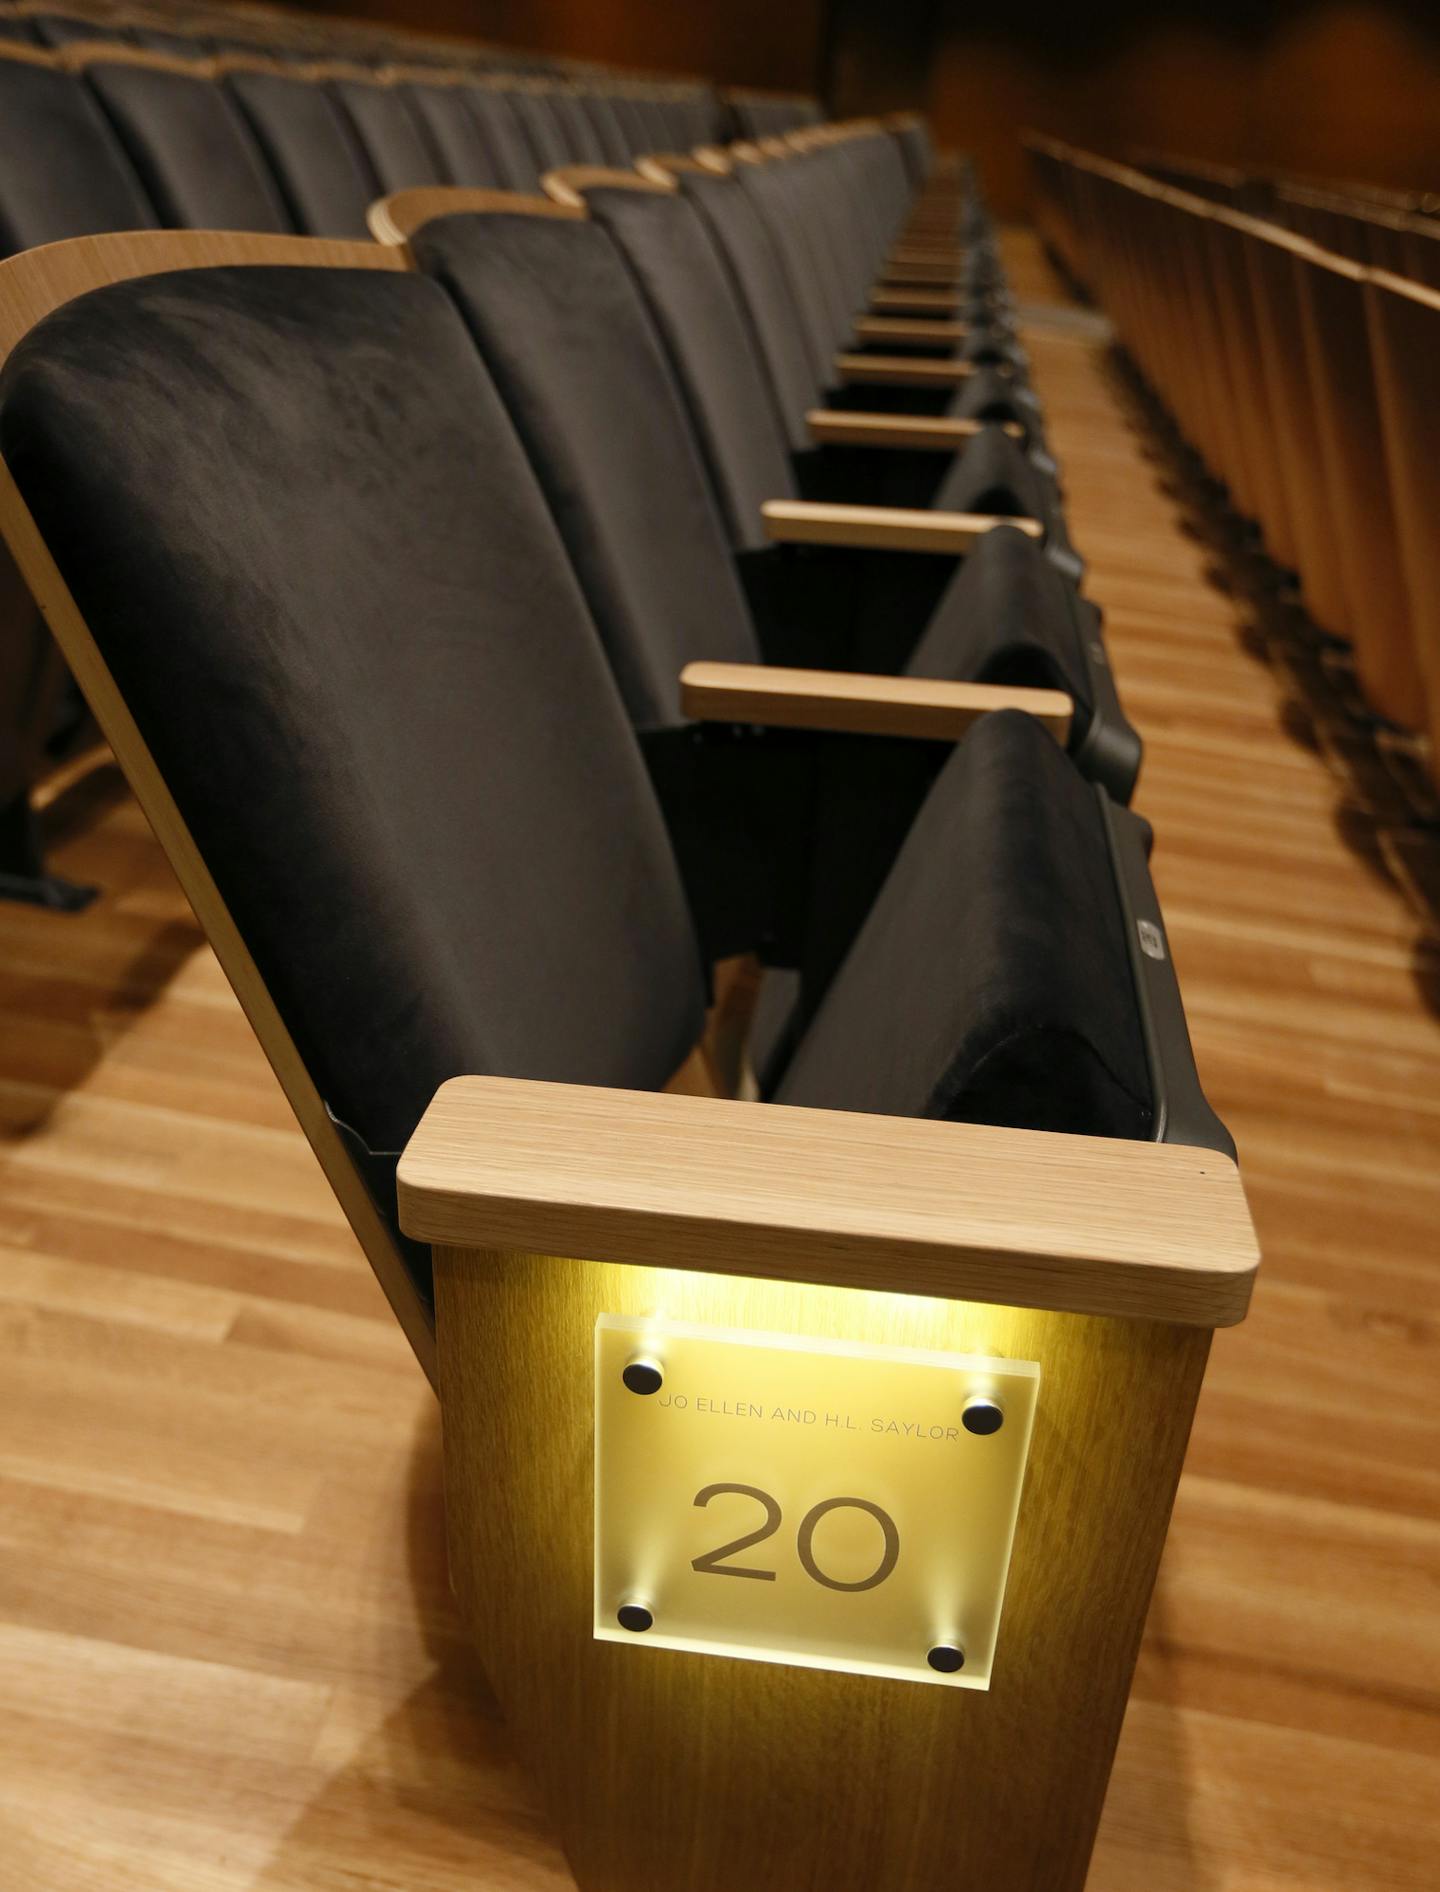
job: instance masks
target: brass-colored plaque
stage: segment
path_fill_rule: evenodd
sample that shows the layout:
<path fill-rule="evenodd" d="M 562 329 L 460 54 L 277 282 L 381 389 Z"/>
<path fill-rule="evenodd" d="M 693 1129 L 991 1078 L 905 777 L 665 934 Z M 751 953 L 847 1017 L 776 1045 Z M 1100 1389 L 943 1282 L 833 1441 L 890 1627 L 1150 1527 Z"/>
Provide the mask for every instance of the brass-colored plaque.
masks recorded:
<path fill-rule="evenodd" d="M 602 1315 L 596 1325 L 595 1635 L 602 1639 L 981 1689 L 989 1686 L 1039 1381 L 1035 1363 L 714 1328 L 677 1321 Z"/>

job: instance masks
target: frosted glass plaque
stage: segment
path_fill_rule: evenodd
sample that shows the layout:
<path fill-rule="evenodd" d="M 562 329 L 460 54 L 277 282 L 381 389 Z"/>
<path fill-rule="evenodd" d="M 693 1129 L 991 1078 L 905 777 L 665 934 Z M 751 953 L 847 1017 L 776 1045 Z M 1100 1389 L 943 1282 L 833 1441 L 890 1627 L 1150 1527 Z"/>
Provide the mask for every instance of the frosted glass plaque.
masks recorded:
<path fill-rule="evenodd" d="M 601 1315 L 595 1334 L 595 1635 L 608 1640 L 981 1689 L 989 1687 L 1040 1376 L 1036 1363 L 730 1330 L 668 1320 Z"/>

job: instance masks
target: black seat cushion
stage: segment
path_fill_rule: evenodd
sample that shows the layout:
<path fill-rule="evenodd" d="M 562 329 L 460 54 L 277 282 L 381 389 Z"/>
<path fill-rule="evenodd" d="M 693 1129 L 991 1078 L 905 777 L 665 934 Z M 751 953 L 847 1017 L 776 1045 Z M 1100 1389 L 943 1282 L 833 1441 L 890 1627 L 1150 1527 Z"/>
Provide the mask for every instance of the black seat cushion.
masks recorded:
<path fill-rule="evenodd" d="M 587 221 L 519 214 L 435 218 L 411 238 L 416 261 L 452 293 L 508 406 L 560 525 L 637 728 L 672 727 L 680 721 L 678 674 L 690 659 L 755 661 L 758 648 L 723 527 L 674 381 L 635 282 L 604 229 Z"/>
<path fill-rule="evenodd" d="M 0 61 L 0 254 L 6 255 L 45 243 L 100 232 L 154 227 L 157 218 L 113 129 L 83 81 L 68 73 L 6 58 Z"/>
<path fill-rule="evenodd" d="M 1049 526 L 1057 510 L 1056 496 L 1050 483 L 1042 476 L 1017 442 L 1001 426 L 985 425 L 954 457 L 953 463 L 939 485 L 934 502 L 937 508 L 960 512 L 1034 518 Z"/>
<path fill-rule="evenodd" d="M 332 81 L 328 88 L 347 114 L 361 142 L 383 193 L 447 182 L 445 174 L 431 145 L 427 140 L 400 87 L 358 79 L 345 78 Z"/>
<path fill-rule="evenodd" d="M 322 1095 L 373 1150 L 398 1150 L 441 1081 L 463 1071 L 650 1088 L 663 1084 L 693 1044 L 704 1016 L 702 969 L 672 850 L 597 639 L 543 500 L 464 326 L 439 287 L 414 274 L 253 267 L 199 270 L 123 283 L 79 298 L 40 324 L 12 355 L 0 380 L 0 446 Z"/>
<path fill-rule="evenodd" d="M 1047 559 L 1039 545 L 1013 526 L 998 526 L 981 535 L 951 581 L 906 667 L 909 675 L 1064 690 L 1071 695 L 1075 706 L 1073 741 L 1083 738 L 1093 708 L 1073 589 Z"/>
<path fill-rule="evenodd" d="M 956 749 L 928 796 L 884 887 L 777 1091 L 781 1103 L 1139 1139 L 1152 1134 L 1151 1085 L 1122 919 L 1098 798 L 1035 720 L 1013 710 L 983 718 Z"/>
<path fill-rule="evenodd" d="M 587 207 L 616 242 L 639 283 L 683 394 L 736 550 L 750 550 L 766 543 L 761 507 L 766 500 L 794 497 L 796 491 L 786 438 L 741 305 L 696 208 L 681 194 L 599 187 L 586 192 Z"/>
<path fill-rule="evenodd" d="M 241 111 L 221 85 L 211 79 L 172 71 L 120 64 L 91 63 L 84 73 L 112 121 L 161 220 L 169 228 L 283 232 L 294 228 L 274 179 Z"/>
<path fill-rule="evenodd" d="M 283 74 L 237 70 L 227 80 L 269 162 L 296 228 L 307 235 L 342 238 L 367 236 L 366 211 L 381 187 L 347 116 L 325 87 Z"/>

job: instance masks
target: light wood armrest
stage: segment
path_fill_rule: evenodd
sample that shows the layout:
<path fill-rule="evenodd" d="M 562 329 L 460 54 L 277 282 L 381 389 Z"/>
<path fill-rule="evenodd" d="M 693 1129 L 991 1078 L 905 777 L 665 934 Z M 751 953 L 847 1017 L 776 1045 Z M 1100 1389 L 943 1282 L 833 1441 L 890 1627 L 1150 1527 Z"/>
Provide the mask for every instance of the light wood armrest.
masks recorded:
<path fill-rule="evenodd" d="M 806 421 L 812 438 L 819 444 L 862 446 L 915 450 L 920 449 L 954 452 L 961 450 L 967 441 L 994 423 L 977 419 L 869 413 L 856 411 L 815 409 L 807 412 Z M 1023 438 L 1023 428 L 1016 422 L 1005 422 L 1002 429 L 1012 438 Z"/>
<path fill-rule="evenodd" d="M 863 315 L 856 318 L 855 331 L 857 340 L 874 342 L 899 341 L 953 343 L 964 339 L 970 332 L 970 325 L 954 320 L 884 315 Z"/>
<path fill-rule="evenodd" d="M 948 241 L 929 242 L 921 232 L 897 245 L 889 253 L 886 260 L 887 267 L 904 268 L 913 265 L 946 270 L 952 274 L 958 273 L 965 263 L 965 252 Z"/>
<path fill-rule="evenodd" d="M 894 550 L 963 555 L 980 535 L 999 525 L 1011 525 L 1035 539 L 1044 535 L 1036 520 L 920 509 L 908 509 L 802 501 L 768 501 L 761 507 L 768 537 L 771 542 L 845 546 L 863 549 Z"/>
<path fill-rule="evenodd" d="M 1061 691 L 926 678 L 790 668 L 760 664 L 696 662 L 685 665 L 680 677 L 682 710 L 687 717 L 702 721 L 744 723 L 841 733 L 958 741 L 979 717 L 1001 709 L 1017 708 L 1036 717 L 1063 746 L 1068 740 L 1073 708 L 1071 698 Z"/>
<path fill-rule="evenodd" d="M 943 289 L 877 287 L 871 291 L 871 303 L 874 309 L 886 312 L 934 315 L 957 311 L 961 305 L 961 297 L 956 291 Z"/>
<path fill-rule="evenodd" d="M 917 356 L 894 356 L 844 352 L 835 356 L 835 368 L 843 385 L 868 383 L 897 385 L 942 386 L 952 385 L 972 375 L 976 371 L 971 363 L 945 359 L 935 360 Z"/>
<path fill-rule="evenodd" d="M 918 284 L 958 288 L 960 284 L 959 271 L 955 265 L 943 262 L 913 261 L 896 262 L 892 261 L 885 264 L 881 281 L 886 286 Z"/>
<path fill-rule="evenodd" d="M 409 1236 L 441 1246 L 508 1250 L 1208 1326 L 1229 1325 L 1243 1318 L 1260 1256 L 1234 1162 L 1210 1151 L 1176 1146 L 487 1077 L 460 1077 L 440 1088 L 399 1162 L 400 1223 Z"/>

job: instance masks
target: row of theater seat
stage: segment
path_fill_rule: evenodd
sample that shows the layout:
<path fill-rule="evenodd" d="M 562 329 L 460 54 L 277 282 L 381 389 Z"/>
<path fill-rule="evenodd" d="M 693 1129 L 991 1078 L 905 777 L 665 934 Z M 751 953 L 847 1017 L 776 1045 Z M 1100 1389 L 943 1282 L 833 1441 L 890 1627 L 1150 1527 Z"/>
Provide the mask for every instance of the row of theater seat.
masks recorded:
<path fill-rule="evenodd" d="M 566 162 L 629 163 L 645 151 L 691 147 L 722 135 L 720 100 L 707 87 L 632 83 L 586 85 L 415 68 L 292 67 L 244 56 L 198 61 L 86 41 L 52 52 L 0 45 L 0 242 L 7 252 L 97 230 L 154 227 L 293 231 L 320 236 L 363 236 L 367 206 L 379 194 L 424 183 L 534 189 L 542 172 Z"/>
<path fill-rule="evenodd" d="M 1136 168 L 1166 185 L 1259 218 L 1277 222 L 1329 250 L 1363 266 L 1378 268 L 1440 289 L 1440 199 L 1429 193 L 1395 191 L 1357 185 L 1328 185 L 1276 175 L 1258 176 L 1230 168 L 1168 158 L 1136 160 Z"/>
<path fill-rule="evenodd" d="M 247 52 L 210 61 L 56 32 L 55 16 L 22 7 L 7 22 L 49 35 L 57 50 L 0 38 L 0 255 L 101 231 L 160 227 L 289 231 L 328 236 L 364 236 L 368 205 L 385 192 L 422 185 L 469 185 L 535 190 L 545 170 L 569 163 L 629 164 L 640 151 L 692 147 L 722 134 L 727 118 L 762 124 L 815 116 L 807 102 L 740 94 L 728 102 L 705 85 L 640 83 L 594 76 L 585 84 L 439 67 L 288 63 Z M 0 892 L 64 901 L 77 896 L 43 872 L 27 795 L 36 776 L 81 727 L 47 638 L 24 602 L 9 601 L 0 620 Z"/>
<path fill-rule="evenodd" d="M 1419 754 L 1440 782 L 1440 496 L 1432 438 L 1440 408 L 1440 292 L 1412 279 L 1359 264 L 1274 221 L 1249 216 L 1059 144 L 1036 142 L 1032 157 L 1047 237 L 1114 319 L 1126 348 L 1239 513 L 1258 527 L 1270 558 L 1297 581 L 1306 610 L 1319 628 L 1353 647 L 1356 678 L 1373 709 L 1402 731 L 1428 737 Z"/>
<path fill-rule="evenodd" d="M 1 266 L 0 452 L 12 481 L 5 535 L 64 643 L 412 1336 L 429 1323 L 428 1263 L 395 1228 L 395 1157 L 439 1083 L 464 1070 L 656 1090 L 693 1065 L 719 968 L 751 955 L 767 967 L 748 1060 L 760 1096 L 777 1102 L 1230 1148 L 1199 1087 L 1147 859 L 1149 830 L 1126 806 L 1139 764 L 1081 576 L 989 221 L 963 175 L 934 167 L 920 126 L 820 127 L 777 146 L 652 158 L 640 170 L 561 168 L 541 196 L 430 188 L 393 194 L 371 212 L 381 244 L 153 232 L 89 240 Z"/>

